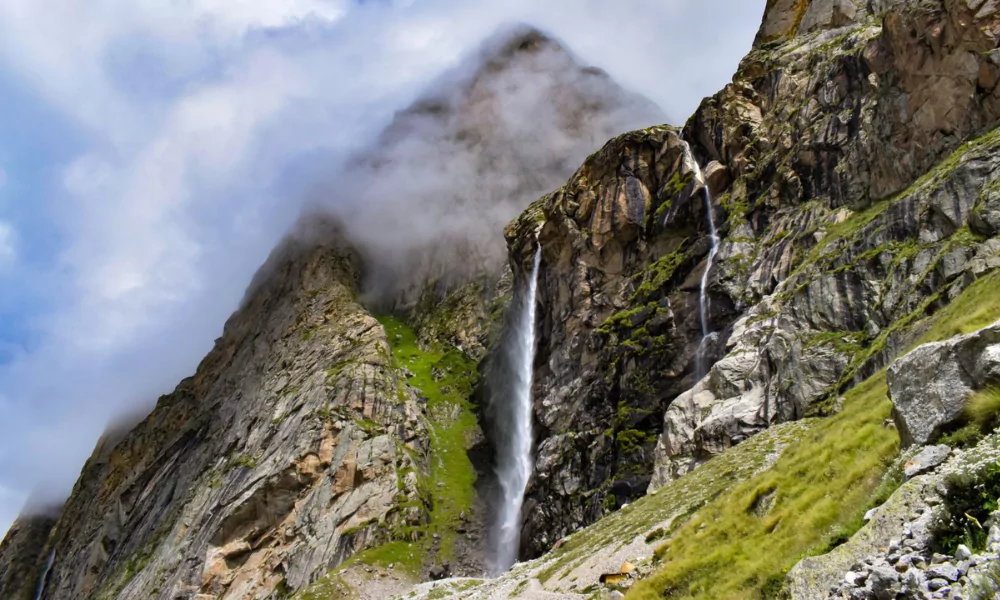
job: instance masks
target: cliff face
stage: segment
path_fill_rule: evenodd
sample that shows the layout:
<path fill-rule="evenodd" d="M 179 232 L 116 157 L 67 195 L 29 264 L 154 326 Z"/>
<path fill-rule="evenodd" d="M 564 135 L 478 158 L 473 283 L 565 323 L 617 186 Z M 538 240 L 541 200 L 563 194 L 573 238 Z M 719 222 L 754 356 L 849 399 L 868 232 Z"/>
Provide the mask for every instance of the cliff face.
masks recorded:
<path fill-rule="evenodd" d="M 535 370 L 536 414 L 541 427 L 535 478 L 530 486 L 524 552 L 535 556 L 578 527 L 694 468 L 704 460 L 776 423 L 835 411 L 840 393 L 885 365 L 919 333 L 909 326 L 957 296 L 969 283 L 998 264 L 993 191 L 997 174 L 995 125 L 1000 114 L 997 91 L 999 14 L 991 2 L 769 2 L 760 33 L 731 84 L 704 102 L 683 129 L 654 128 L 617 137 L 590 158 L 565 187 L 539 201 L 506 230 L 514 266 L 523 270 L 533 250 L 535 223 L 541 223 L 540 348 Z M 708 277 L 708 329 L 702 364 L 712 365 L 703 380 L 694 360 L 702 343 L 698 311 L 700 285 L 710 247 L 708 219 L 691 160 L 702 165 L 722 242 Z"/>
<path fill-rule="evenodd" d="M 11 600 L 34 600 L 37 594 L 42 573 L 37 571 L 38 565 L 43 565 L 43 571 L 48 562 L 48 558 L 42 555 L 48 537 L 57 519 L 57 515 L 23 515 L 12 525 L 0 546 L 0 587 Z"/>
<path fill-rule="evenodd" d="M 418 400 L 400 368 L 392 362 L 384 328 L 357 302 L 358 265 L 353 253 L 338 246 L 339 233 L 332 228 L 313 223 L 306 242 L 292 240 L 275 251 L 245 301 L 195 375 L 159 401 L 154 412 L 116 444 L 100 446 L 86 466 L 45 548 L 56 555 L 45 589 L 45 598 L 186 597 L 199 593 L 222 598 L 262 597 L 285 587 L 294 589 L 308 583 L 317 567 L 341 561 L 354 552 L 382 541 L 394 530 L 427 518 L 414 474 L 426 460 L 427 437 Z M 365 526 L 375 521 L 385 524 L 379 531 Z"/>

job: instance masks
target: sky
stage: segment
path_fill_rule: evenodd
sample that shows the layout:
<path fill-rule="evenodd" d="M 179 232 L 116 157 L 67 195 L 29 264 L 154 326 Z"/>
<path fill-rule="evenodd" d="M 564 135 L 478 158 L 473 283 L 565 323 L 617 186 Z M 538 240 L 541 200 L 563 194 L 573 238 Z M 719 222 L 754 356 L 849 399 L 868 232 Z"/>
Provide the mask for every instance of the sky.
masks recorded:
<path fill-rule="evenodd" d="M 196 367 L 239 302 L 253 274 L 298 215 L 309 193 L 301 173 L 315 168 L 316 156 L 333 163 L 371 142 L 396 111 L 406 107 L 440 74 L 457 65 L 500 27 L 521 21 L 557 37 L 585 63 L 605 69 L 619 84 L 656 102 L 674 124 L 682 124 L 701 100 L 727 84 L 758 29 L 766 0 L 166 0 L 5 0 L 0 3 L 0 435 L 0 531 L 5 531 L 29 498 L 52 500 L 66 496 L 107 423 L 124 415 L 141 415 Z"/>

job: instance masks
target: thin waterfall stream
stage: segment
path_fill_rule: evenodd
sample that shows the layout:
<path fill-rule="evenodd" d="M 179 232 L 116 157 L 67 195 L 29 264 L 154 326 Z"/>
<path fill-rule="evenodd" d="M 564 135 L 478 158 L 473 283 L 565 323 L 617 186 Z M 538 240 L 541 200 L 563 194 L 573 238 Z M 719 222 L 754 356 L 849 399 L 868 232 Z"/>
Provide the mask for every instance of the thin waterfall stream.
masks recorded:
<path fill-rule="evenodd" d="M 711 335 L 709 311 L 710 307 L 710 300 L 708 294 L 708 286 L 710 282 L 710 274 L 718 251 L 719 237 L 714 220 L 711 193 L 700 167 L 690 151 L 690 148 L 685 141 L 685 156 L 695 174 L 695 178 L 698 183 L 695 193 L 701 191 L 704 199 L 706 216 L 709 227 L 711 245 L 700 284 L 699 307 L 699 315 L 702 337 L 696 354 L 696 377 L 700 378 L 707 373 L 704 356 Z"/>
<path fill-rule="evenodd" d="M 49 555 L 45 568 L 43 571 L 36 591 L 35 600 L 41 600 L 44 592 L 47 579 L 53 565 L 55 556 L 55 551 L 53 550 Z"/>
<path fill-rule="evenodd" d="M 512 324 L 512 331 L 505 351 L 509 353 L 511 368 L 508 392 L 503 404 L 505 434 L 497 449 L 497 476 L 502 493 L 497 515 L 492 569 L 496 575 L 504 572 L 516 562 L 519 551 L 524 494 L 533 470 L 532 446 L 533 440 L 533 413 L 532 388 L 535 341 L 536 300 L 541 250 L 540 244 L 535 253 L 531 275 Z"/>

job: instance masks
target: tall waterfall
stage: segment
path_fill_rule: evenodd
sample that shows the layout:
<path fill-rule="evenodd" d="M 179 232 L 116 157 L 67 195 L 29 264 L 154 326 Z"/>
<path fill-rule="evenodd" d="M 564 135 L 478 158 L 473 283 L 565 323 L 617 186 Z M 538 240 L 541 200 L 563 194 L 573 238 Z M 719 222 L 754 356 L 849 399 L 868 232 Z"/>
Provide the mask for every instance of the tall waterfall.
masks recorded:
<path fill-rule="evenodd" d="M 711 334 L 709 317 L 710 301 L 708 295 L 708 288 L 712 266 L 718 251 L 719 239 L 717 230 L 714 221 L 711 193 L 699 165 L 692 155 L 689 147 L 685 141 L 685 158 L 694 172 L 698 185 L 696 192 L 702 191 L 710 234 L 711 245 L 706 264 L 701 280 L 699 300 L 699 316 L 702 336 L 696 356 L 696 375 L 699 379 L 706 374 L 707 370 L 704 364 L 704 354 L 707 350 L 708 341 Z"/>
<path fill-rule="evenodd" d="M 492 564 L 493 574 L 499 574 L 510 568 L 516 561 L 519 549 L 522 518 L 521 512 L 526 488 L 533 470 L 532 443 L 533 404 L 531 395 L 535 342 L 536 297 L 541 251 L 540 244 L 536 250 L 528 287 L 520 297 L 517 313 L 511 323 L 512 328 L 505 348 L 510 369 L 506 376 L 510 379 L 500 386 L 503 393 L 498 400 L 498 427 L 503 435 L 497 442 L 497 478 L 500 485 L 501 497 L 497 507 Z"/>
<path fill-rule="evenodd" d="M 44 592 L 47 579 L 54 562 L 55 555 L 55 551 L 53 550 L 48 557 L 46 565 L 43 571 L 36 591 L 35 600 L 41 600 Z"/>

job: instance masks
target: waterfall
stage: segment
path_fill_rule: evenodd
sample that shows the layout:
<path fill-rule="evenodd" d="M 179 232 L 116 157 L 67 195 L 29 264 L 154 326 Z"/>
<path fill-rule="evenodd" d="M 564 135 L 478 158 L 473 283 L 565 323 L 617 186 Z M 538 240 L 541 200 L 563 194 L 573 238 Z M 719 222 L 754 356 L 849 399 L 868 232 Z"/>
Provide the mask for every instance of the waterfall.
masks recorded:
<path fill-rule="evenodd" d="M 709 316 L 710 301 L 708 295 L 708 288 L 712 266 L 718 251 L 719 239 L 717 230 L 714 221 L 711 193 L 699 165 L 692 155 L 688 144 L 684 142 L 685 160 L 694 172 L 698 186 L 694 192 L 702 191 L 709 228 L 711 246 L 701 280 L 699 298 L 699 315 L 702 337 L 696 354 L 696 377 L 700 378 L 706 374 L 707 370 L 704 364 L 704 355 L 711 334 Z"/>
<path fill-rule="evenodd" d="M 37 589 L 35 600 L 41 600 L 44 592 L 47 578 L 54 562 L 55 552 L 53 549 L 48 558 L 45 568 L 42 573 Z"/>
<path fill-rule="evenodd" d="M 522 518 L 521 512 L 526 488 L 533 470 L 532 443 L 533 404 L 531 395 L 535 349 L 535 327 L 536 297 L 541 251 L 540 244 L 536 250 L 527 290 L 522 294 L 505 349 L 510 367 L 507 381 L 500 386 L 505 392 L 498 398 L 499 428 L 503 430 L 497 445 L 497 474 L 501 495 L 496 517 L 492 566 L 493 574 L 499 574 L 510 568 L 516 561 L 519 549 Z"/>

